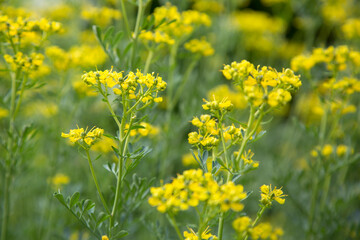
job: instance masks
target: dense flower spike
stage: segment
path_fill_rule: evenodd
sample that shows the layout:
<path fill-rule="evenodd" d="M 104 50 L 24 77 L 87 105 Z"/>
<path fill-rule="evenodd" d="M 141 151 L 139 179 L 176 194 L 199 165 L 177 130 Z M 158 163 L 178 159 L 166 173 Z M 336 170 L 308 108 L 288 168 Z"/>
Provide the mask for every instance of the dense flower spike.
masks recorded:
<path fill-rule="evenodd" d="M 89 131 L 84 130 L 83 128 L 71 129 L 69 133 L 63 133 L 60 135 L 64 138 L 69 138 L 70 142 L 73 143 L 77 143 L 81 144 L 82 147 L 85 142 L 87 146 L 85 147 L 89 147 L 94 144 L 93 143 L 103 135 L 104 131 L 103 129 L 94 127 Z"/>
<path fill-rule="evenodd" d="M 178 175 L 172 182 L 159 187 L 152 187 L 150 191 L 152 195 L 148 200 L 149 204 L 157 208 L 158 212 L 176 212 L 180 210 L 186 210 L 190 207 L 196 207 L 202 202 L 206 202 L 209 206 L 218 207 L 220 211 L 225 212 L 231 209 L 234 211 L 241 211 L 244 207 L 241 201 L 246 198 L 247 194 L 243 190 L 243 185 L 236 185 L 232 182 L 229 182 L 223 185 L 219 185 L 212 177 L 211 173 L 203 173 L 203 171 L 199 169 L 198 170 L 192 169 L 184 172 L 183 175 Z"/>
<path fill-rule="evenodd" d="M 285 199 L 283 198 L 287 195 L 284 195 L 282 190 L 275 187 L 276 188 L 272 189 L 271 185 L 263 185 L 260 187 L 261 191 L 261 198 L 260 202 L 265 206 L 271 206 L 273 200 L 277 201 L 279 204 L 283 204 L 285 203 Z"/>
<path fill-rule="evenodd" d="M 299 76 L 295 75 L 293 71 L 289 69 L 283 69 L 282 72 L 277 72 L 274 68 L 264 66 L 260 69 L 259 65 L 256 69 L 249 61 L 244 60 L 239 63 L 234 62 L 229 65 L 225 65 L 222 71 L 224 76 L 229 80 L 232 79 L 236 85 L 240 86 L 240 90 L 244 95 L 246 100 L 252 105 L 256 107 L 266 103 L 271 107 L 283 106 L 284 105 L 291 100 L 291 96 L 290 92 L 296 90 L 301 86 L 301 82 Z"/>

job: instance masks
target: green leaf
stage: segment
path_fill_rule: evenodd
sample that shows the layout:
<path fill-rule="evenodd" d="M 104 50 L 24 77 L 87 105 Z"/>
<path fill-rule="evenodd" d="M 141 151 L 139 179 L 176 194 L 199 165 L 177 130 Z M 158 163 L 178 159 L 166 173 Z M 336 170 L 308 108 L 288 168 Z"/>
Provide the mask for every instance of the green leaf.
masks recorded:
<path fill-rule="evenodd" d="M 114 239 L 119 239 L 124 237 L 128 235 L 128 232 L 124 230 L 122 230 L 120 231 L 113 236 Z"/>
<path fill-rule="evenodd" d="M 72 208 L 79 200 L 80 195 L 79 192 L 75 192 L 72 196 L 70 200 L 69 207 Z"/>
<path fill-rule="evenodd" d="M 122 38 L 123 38 L 124 34 L 122 31 L 118 31 L 120 32 L 117 32 L 114 38 L 113 38 L 111 43 L 112 47 L 114 47 L 119 43 Z"/>
<path fill-rule="evenodd" d="M 103 42 L 106 42 L 104 43 L 108 42 L 109 38 L 113 35 L 114 30 L 114 26 L 110 26 L 105 32 L 104 35 Z"/>
<path fill-rule="evenodd" d="M 96 222 L 96 227 L 97 227 L 103 222 L 111 216 L 107 214 L 106 214 L 103 212 L 101 212 L 98 216 Z"/>
<path fill-rule="evenodd" d="M 95 35 L 98 41 L 103 45 L 103 42 L 101 37 L 102 33 L 101 32 L 101 28 L 99 26 L 93 25 L 92 28 Z"/>
<path fill-rule="evenodd" d="M 55 192 L 53 195 L 61 204 L 67 207 L 67 205 L 63 196 L 60 192 L 59 190 L 59 192 Z"/>

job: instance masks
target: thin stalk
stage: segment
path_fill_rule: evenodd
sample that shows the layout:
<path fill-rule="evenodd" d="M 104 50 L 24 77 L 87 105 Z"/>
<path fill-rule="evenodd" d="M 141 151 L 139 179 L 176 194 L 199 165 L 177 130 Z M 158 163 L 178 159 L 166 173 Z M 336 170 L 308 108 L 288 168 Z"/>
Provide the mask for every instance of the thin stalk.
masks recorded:
<path fill-rule="evenodd" d="M 5 177 L 4 186 L 4 201 L 3 206 L 2 223 L 1 240 L 6 240 L 8 227 L 9 208 L 10 206 L 9 207 L 10 200 L 9 202 L 10 194 L 9 188 L 10 190 L 11 174 L 8 172 L 7 172 Z"/>
<path fill-rule="evenodd" d="M 130 39 L 131 39 L 131 31 L 130 29 L 127 15 L 126 10 L 125 3 L 124 5 L 125 0 L 120 0 L 121 8 L 121 9 L 123 16 L 124 21 L 127 34 Z"/>
<path fill-rule="evenodd" d="M 152 49 L 150 49 L 148 53 L 148 54 L 145 65 L 144 70 L 144 74 L 148 73 L 149 68 L 151 63 L 151 61 L 153 57 L 153 53 L 154 53 Z"/>
<path fill-rule="evenodd" d="M 94 182 L 102 203 L 107 213 L 110 213 L 109 209 L 103 196 L 99 185 L 97 179 L 93 166 L 90 156 L 89 151 L 90 150 L 86 149 L 86 153 L 89 165 Z"/>
<path fill-rule="evenodd" d="M 22 80 L 19 96 L 19 98 L 16 105 L 14 112 L 14 118 L 15 118 L 19 110 L 22 100 L 23 95 L 26 85 L 28 77 L 26 73 L 23 80 L 23 82 Z"/>
<path fill-rule="evenodd" d="M 168 215 L 171 225 L 173 226 L 180 240 L 184 240 L 183 236 L 182 235 L 174 217 L 172 214 L 168 213 L 167 215 Z"/>
<path fill-rule="evenodd" d="M 318 191 L 318 179 L 317 174 L 315 174 L 315 178 L 313 184 L 314 187 L 313 188 L 311 197 L 311 201 L 310 210 L 308 218 L 309 228 L 307 234 L 307 238 L 305 238 L 309 240 L 312 239 L 313 232 L 313 228 L 315 212 L 317 199 Z"/>
<path fill-rule="evenodd" d="M 174 83 L 174 73 L 176 66 L 176 58 L 178 47 L 178 42 L 175 42 L 174 45 L 172 45 L 170 52 L 169 63 L 168 82 L 167 91 L 168 89 L 168 94 L 167 94 L 169 106 L 173 105 L 172 104 L 172 99 Z M 171 110 L 173 110 L 168 108 L 169 112 Z"/>
<path fill-rule="evenodd" d="M 195 66 L 197 62 L 197 58 L 194 58 L 190 64 L 189 65 L 185 73 L 181 82 L 181 84 L 175 93 L 174 98 L 172 99 L 170 108 L 171 110 L 171 112 L 179 99 L 183 92 L 184 88 L 186 85 L 189 79 L 189 77 Z"/>
<path fill-rule="evenodd" d="M 323 193 L 322 198 L 320 204 L 320 211 L 322 212 L 324 209 L 326 202 L 330 186 L 331 180 L 331 173 L 330 175 L 329 171 L 326 171 L 323 187 L 322 192 L 322 195 Z"/>
<path fill-rule="evenodd" d="M 119 167 L 118 171 L 116 189 L 115 196 L 110 218 L 110 227 L 112 227 L 113 223 L 113 219 L 116 213 L 118 203 L 120 195 L 120 191 L 122 183 L 124 155 L 122 145 L 124 141 L 123 137 L 124 137 L 125 128 L 125 124 L 127 117 L 126 110 L 127 112 L 127 106 L 126 102 L 125 97 L 126 96 L 122 95 L 123 110 L 123 114 L 121 122 L 121 124 L 117 126 L 119 126 L 119 157 L 118 159 L 119 163 Z"/>
<path fill-rule="evenodd" d="M 247 128 L 245 132 L 245 136 L 243 137 L 241 145 L 239 151 L 238 155 L 235 162 L 239 162 L 243 153 L 245 149 L 245 147 L 249 139 L 249 130 L 254 121 L 255 113 L 255 108 L 252 106 L 251 105 L 249 120 L 248 118 Z"/>
<path fill-rule="evenodd" d="M 138 34 L 140 26 L 141 19 L 143 8 L 142 0 L 137 0 L 139 1 L 139 5 L 137 14 L 137 18 L 136 20 L 134 33 L 133 38 L 132 55 L 131 54 L 130 65 L 132 67 L 134 67 L 135 56 L 137 48 L 137 44 Z"/>

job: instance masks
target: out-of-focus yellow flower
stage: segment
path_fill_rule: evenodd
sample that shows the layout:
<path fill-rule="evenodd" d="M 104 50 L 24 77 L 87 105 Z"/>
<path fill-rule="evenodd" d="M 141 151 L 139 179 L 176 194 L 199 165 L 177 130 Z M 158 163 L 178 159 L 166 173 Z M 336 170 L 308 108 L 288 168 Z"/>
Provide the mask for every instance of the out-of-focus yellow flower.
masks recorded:
<path fill-rule="evenodd" d="M 264 52 L 269 53 L 267 52 L 273 51 L 275 44 L 278 44 L 279 40 L 284 32 L 285 30 L 285 25 L 283 21 L 279 18 L 274 18 L 264 12 L 261 12 L 249 10 L 237 11 L 232 17 L 231 21 L 239 31 L 243 33 L 243 39 L 245 46 L 246 50 L 252 50 Z"/>
<path fill-rule="evenodd" d="M 333 152 L 333 146 L 329 144 L 328 144 L 324 145 L 324 146 L 321 151 L 321 154 L 325 157 L 329 157 Z"/>
<path fill-rule="evenodd" d="M 30 116 L 39 115 L 39 113 L 42 117 L 49 118 L 57 114 L 58 112 L 58 106 L 54 103 L 48 102 L 44 102 L 36 101 L 27 105 L 24 111 L 26 116 Z"/>
<path fill-rule="evenodd" d="M 58 21 L 68 20 L 69 19 L 73 16 L 75 11 L 74 10 L 72 6 L 63 3 L 52 7 L 46 10 L 45 11 L 45 15 L 51 19 Z"/>
<path fill-rule="evenodd" d="M 356 38 L 360 38 L 360 18 L 352 18 L 354 19 L 349 19 L 343 24 L 341 28 L 346 38 L 351 39 Z"/>
<path fill-rule="evenodd" d="M 115 9 L 110 8 L 106 7 L 99 8 L 92 6 L 84 6 L 82 11 L 81 13 L 81 17 L 86 20 L 88 20 L 92 22 L 97 25 L 104 27 L 109 25 L 113 20 L 117 20 L 121 18 L 121 12 Z"/>
<path fill-rule="evenodd" d="M 193 53 L 197 54 L 197 53 L 202 55 L 205 56 L 210 56 L 214 54 L 214 50 L 209 42 L 208 42 L 204 39 L 198 40 L 200 39 L 193 39 L 184 44 L 185 50 L 186 49 Z"/>
<path fill-rule="evenodd" d="M 332 23 L 340 23 L 344 22 L 348 14 L 346 13 L 350 11 L 350 7 L 351 7 L 346 0 L 337 0 L 329 1 L 323 0 L 323 4 L 321 6 L 321 12 L 325 20 L 328 21 Z"/>
<path fill-rule="evenodd" d="M 73 87 L 77 94 L 79 94 L 81 96 L 93 97 L 98 95 L 98 94 L 95 90 L 88 87 L 86 83 L 85 83 L 81 80 L 73 82 Z"/>
<path fill-rule="evenodd" d="M 69 52 L 71 59 L 71 63 L 76 66 L 78 66 L 84 68 L 94 67 L 105 63 L 107 56 L 103 49 L 99 46 L 98 45 L 94 46 L 90 45 L 79 45 L 81 46 L 77 46 L 70 48 Z"/>
<path fill-rule="evenodd" d="M 60 188 L 65 185 L 66 185 L 70 182 L 70 178 L 66 175 L 61 173 L 57 173 L 55 176 L 50 179 L 51 184 L 55 190 L 56 189 Z"/>
<path fill-rule="evenodd" d="M 214 95 L 216 99 L 222 99 L 226 97 L 229 99 L 234 106 L 234 108 L 244 109 L 247 105 L 247 103 L 244 96 L 239 90 L 240 89 L 236 88 L 235 91 L 231 90 L 228 85 L 225 84 L 219 85 L 214 88 L 210 89 L 210 90 L 207 95 L 209 97 L 207 98 L 212 98 Z"/>
<path fill-rule="evenodd" d="M 103 235 L 101 240 L 109 240 L 108 236 L 107 235 Z"/>
<path fill-rule="evenodd" d="M 249 227 L 251 223 L 251 219 L 247 216 L 243 216 L 238 218 L 233 221 L 232 225 L 236 232 L 240 233 L 246 231 Z"/>
<path fill-rule="evenodd" d="M 194 1 L 192 9 L 202 12 L 217 13 L 223 12 L 224 8 L 224 5 L 221 3 L 217 1 L 213 0 L 192 0 Z"/>
<path fill-rule="evenodd" d="M 7 109 L 3 108 L 0 107 L 0 119 L 5 118 L 9 115 L 9 111 Z"/>
<path fill-rule="evenodd" d="M 111 138 L 107 137 L 103 137 L 100 141 L 96 141 L 93 145 L 91 149 L 91 150 L 104 153 L 108 153 L 113 151 L 112 147 L 113 147 L 117 148 L 117 144 L 115 140 Z"/>
<path fill-rule="evenodd" d="M 275 228 L 274 230 L 270 223 L 266 223 L 268 222 L 264 223 L 261 223 L 251 229 L 250 232 L 251 237 L 255 240 L 260 239 L 268 239 L 275 240 L 279 239 L 279 237 L 283 235 L 283 230 L 280 228 Z"/>

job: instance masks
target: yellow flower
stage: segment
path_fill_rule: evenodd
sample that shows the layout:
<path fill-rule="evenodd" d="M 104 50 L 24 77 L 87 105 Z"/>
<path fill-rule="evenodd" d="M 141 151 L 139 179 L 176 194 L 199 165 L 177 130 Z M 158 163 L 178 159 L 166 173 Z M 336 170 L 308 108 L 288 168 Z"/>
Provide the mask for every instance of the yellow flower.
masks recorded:
<path fill-rule="evenodd" d="M 69 133 L 68 134 L 64 133 L 63 133 L 60 135 L 64 138 L 69 138 L 70 142 L 75 143 L 81 143 L 79 144 L 85 143 L 90 147 L 94 142 L 94 141 L 98 139 L 103 135 L 104 131 L 103 129 L 93 127 L 91 130 L 87 132 L 82 128 L 75 129 L 71 129 Z"/>
<path fill-rule="evenodd" d="M 273 200 L 277 201 L 279 204 L 283 204 L 285 203 L 285 199 L 283 198 L 287 195 L 284 195 L 282 190 L 275 187 L 276 188 L 272 189 L 271 185 L 263 185 L 260 187 L 261 191 L 261 198 L 260 202 L 265 206 L 271 206 Z"/>

